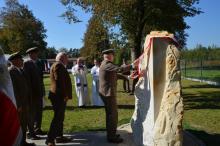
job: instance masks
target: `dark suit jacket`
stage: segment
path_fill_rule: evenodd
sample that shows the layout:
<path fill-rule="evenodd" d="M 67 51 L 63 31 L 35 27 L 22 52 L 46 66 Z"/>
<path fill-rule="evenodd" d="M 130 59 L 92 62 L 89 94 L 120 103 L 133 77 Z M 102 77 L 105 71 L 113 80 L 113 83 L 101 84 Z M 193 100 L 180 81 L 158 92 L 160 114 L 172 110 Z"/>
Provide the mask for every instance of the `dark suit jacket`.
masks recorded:
<path fill-rule="evenodd" d="M 9 67 L 9 71 L 12 81 L 13 85 L 14 93 L 16 99 L 17 107 L 22 107 L 26 106 L 26 108 L 28 104 L 28 100 L 30 96 L 30 92 L 28 82 L 24 72 L 22 71 L 21 73 L 15 66 L 11 65 L 13 66 Z"/>
<path fill-rule="evenodd" d="M 130 70 L 130 65 L 122 67 L 119 67 L 113 64 L 112 62 L 104 60 L 105 61 L 102 61 L 99 72 L 99 92 L 101 95 L 102 96 L 116 96 L 117 84 L 117 73 L 122 73 L 127 71 Z"/>
<path fill-rule="evenodd" d="M 51 92 L 61 97 L 62 98 L 68 97 L 70 100 L 72 97 L 72 85 L 71 80 L 69 74 L 67 70 L 62 63 L 58 62 L 57 62 L 53 64 L 50 71 L 50 77 L 51 81 L 50 92 Z"/>
<path fill-rule="evenodd" d="M 42 98 L 43 96 L 43 82 L 42 77 L 40 73 L 40 71 L 37 65 L 31 60 L 27 60 L 29 61 L 24 62 L 24 70 L 27 75 L 28 80 L 30 81 L 30 85 L 32 96 L 33 99 Z"/>

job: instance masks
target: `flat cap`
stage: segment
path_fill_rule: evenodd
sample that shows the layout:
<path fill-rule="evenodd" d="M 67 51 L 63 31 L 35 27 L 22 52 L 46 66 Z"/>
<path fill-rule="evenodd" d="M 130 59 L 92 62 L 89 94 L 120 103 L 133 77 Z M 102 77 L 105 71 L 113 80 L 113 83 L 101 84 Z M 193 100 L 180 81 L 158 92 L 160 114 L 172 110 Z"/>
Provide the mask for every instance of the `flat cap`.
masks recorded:
<path fill-rule="evenodd" d="M 36 52 L 39 51 L 37 47 L 31 47 L 33 48 L 29 48 L 26 52 L 27 54 L 32 52 Z"/>
<path fill-rule="evenodd" d="M 12 54 L 11 54 L 8 59 L 10 61 L 11 61 L 15 59 L 21 58 L 22 60 L 22 57 L 20 53 L 21 52 L 17 52 Z"/>
<path fill-rule="evenodd" d="M 108 50 L 104 50 L 103 49 L 102 54 L 108 54 L 113 53 L 113 55 L 115 51 L 113 50 L 115 49 L 106 49 Z"/>

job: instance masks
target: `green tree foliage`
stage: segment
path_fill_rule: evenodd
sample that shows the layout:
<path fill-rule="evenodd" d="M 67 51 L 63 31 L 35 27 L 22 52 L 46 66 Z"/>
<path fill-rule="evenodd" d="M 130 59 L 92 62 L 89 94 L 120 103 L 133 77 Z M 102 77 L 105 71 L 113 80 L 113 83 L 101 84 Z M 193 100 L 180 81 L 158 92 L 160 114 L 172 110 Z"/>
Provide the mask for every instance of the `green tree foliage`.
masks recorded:
<path fill-rule="evenodd" d="M 47 44 L 44 40 L 46 37 L 46 30 L 45 30 L 42 22 L 36 18 L 35 17 L 31 11 L 29 10 L 27 6 L 19 4 L 17 0 L 6 0 L 6 7 L 2 7 L 1 9 L 0 16 L 0 44 L 6 53 L 10 53 L 18 51 L 20 51 L 24 53 L 28 48 L 36 46 L 45 51 Z"/>
<path fill-rule="evenodd" d="M 45 51 L 45 58 L 49 59 L 53 59 L 57 56 L 55 55 L 59 52 L 54 48 L 56 47 L 47 47 L 47 49 Z"/>
<path fill-rule="evenodd" d="M 70 48 L 68 52 L 69 57 L 75 58 L 79 57 L 80 53 L 80 49 L 74 48 L 75 49 L 71 48 Z"/>
<path fill-rule="evenodd" d="M 91 61 L 95 58 L 100 58 L 101 54 L 101 52 L 104 48 L 109 47 L 108 44 L 109 35 L 108 37 L 108 31 L 104 25 L 102 19 L 101 19 L 95 15 L 93 15 L 89 21 L 87 29 L 84 35 L 84 40 L 83 38 L 84 45 L 80 50 L 80 55 L 86 57 L 89 62 L 93 62 Z"/>
<path fill-rule="evenodd" d="M 210 60 L 220 60 L 220 48 L 216 46 L 212 45 L 214 46 L 205 47 L 200 44 L 199 44 L 193 49 L 183 49 L 182 54 L 182 59 L 184 59 L 189 61 L 193 61 Z"/>
<path fill-rule="evenodd" d="M 118 25 L 120 30 L 119 32 L 123 34 L 129 42 L 129 46 L 133 47 L 135 51 L 135 56 L 137 57 L 141 54 L 141 50 L 143 45 L 143 39 L 150 31 L 155 30 L 166 30 L 174 34 L 180 42 L 184 47 L 187 35 L 184 30 L 190 27 L 185 23 L 184 18 L 187 17 L 192 17 L 202 12 L 197 8 L 193 5 L 199 2 L 199 0 L 60 0 L 68 9 L 72 8 L 76 5 L 80 6 L 86 11 L 90 11 L 94 14 L 104 19 L 106 24 L 113 25 Z M 70 19 L 72 18 L 68 17 Z"/>

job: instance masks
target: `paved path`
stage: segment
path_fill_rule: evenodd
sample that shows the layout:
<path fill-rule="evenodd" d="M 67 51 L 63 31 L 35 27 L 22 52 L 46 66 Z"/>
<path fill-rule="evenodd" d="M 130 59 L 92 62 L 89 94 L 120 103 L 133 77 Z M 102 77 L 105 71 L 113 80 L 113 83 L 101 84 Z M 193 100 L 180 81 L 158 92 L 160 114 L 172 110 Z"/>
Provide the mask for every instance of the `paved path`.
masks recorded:
<path fill-rule="evenodd" d="M 55 144 L 58 146 L 134 146 L 132 135 L 131 133 L 123 129 L 124 126 L 122 126 L 119 128 L 121 128 L 118 132 L 124 140 L 124 142 L 120 144 L 112 144 L 107 142 L 106 137 L 106 133 L 102 131 L 90 132 L 78 132 L 68 135 L 64 135 L 72 139 L 72 141 L 71 143 Z M 33 142 L 38 146 L 45 146 L 45 144 L 46 136 L 42 136 L 42 139 L 40 140 L 26 140 L 29 142 Z M 126 128 L 128 126 L 126 125 L 125 125 Z"/>
<path fill-rule="evenodd" d="M 71 143 L 61 144 L 55 144 L 58 146 L 136 146 L 133 141 L 133 138 L 131 132 L 130 124 L 126 124 L 124 125 L 123 125 L 118 128 L 118 132 L 124 140 L 124 142 L 120 144 L 112 144 L 107 142 L 106 139 L 106 133 L 102 131 L 92 132 L 78 132 L 68 135 L 64 135 L 70 138 L 72 138 L 72 142 Z M 185 132 L 184 130 L 183 139 L 184 139 L 183 146 L 205 146 L 203 143 L 194 136 L 188 132 Z M 35 141 L 28 140 L 28 142 L 33 142 L 38 146 L 45 146 L 46 135 L 40 140 L 33 140 Z"/>

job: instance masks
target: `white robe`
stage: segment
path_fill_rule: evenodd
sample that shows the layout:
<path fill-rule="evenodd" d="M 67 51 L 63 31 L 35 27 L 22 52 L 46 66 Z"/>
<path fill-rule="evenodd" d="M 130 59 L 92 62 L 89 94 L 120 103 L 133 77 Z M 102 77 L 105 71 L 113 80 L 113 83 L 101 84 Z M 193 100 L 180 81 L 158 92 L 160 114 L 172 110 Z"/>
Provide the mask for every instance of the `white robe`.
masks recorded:
<path fill-rule="evenodd" d="M 72 67 L 72 73 L 74 77 L 76 93 L 78 100 L 78 106 L 85 106 L 89 104 L 88 85 L 87 82 L 86 73 L 87 75 L 87 70 L 86 66 L 83 65 L 83 69 L 79 69 L 79 67 L 77 63 L 76 65 Z"/>
<path fill-rule="evenodd" d="M 91 72 L 93 80 L 92 81 L 92 104 L 95 106 L 104 106 L 104 104 L 102 100 L 99 95 L 99 89 L 98 91 L 99 87 L 99 68 L 98 66 L 94 66 L 93 68 L 92 66 Z"/>

